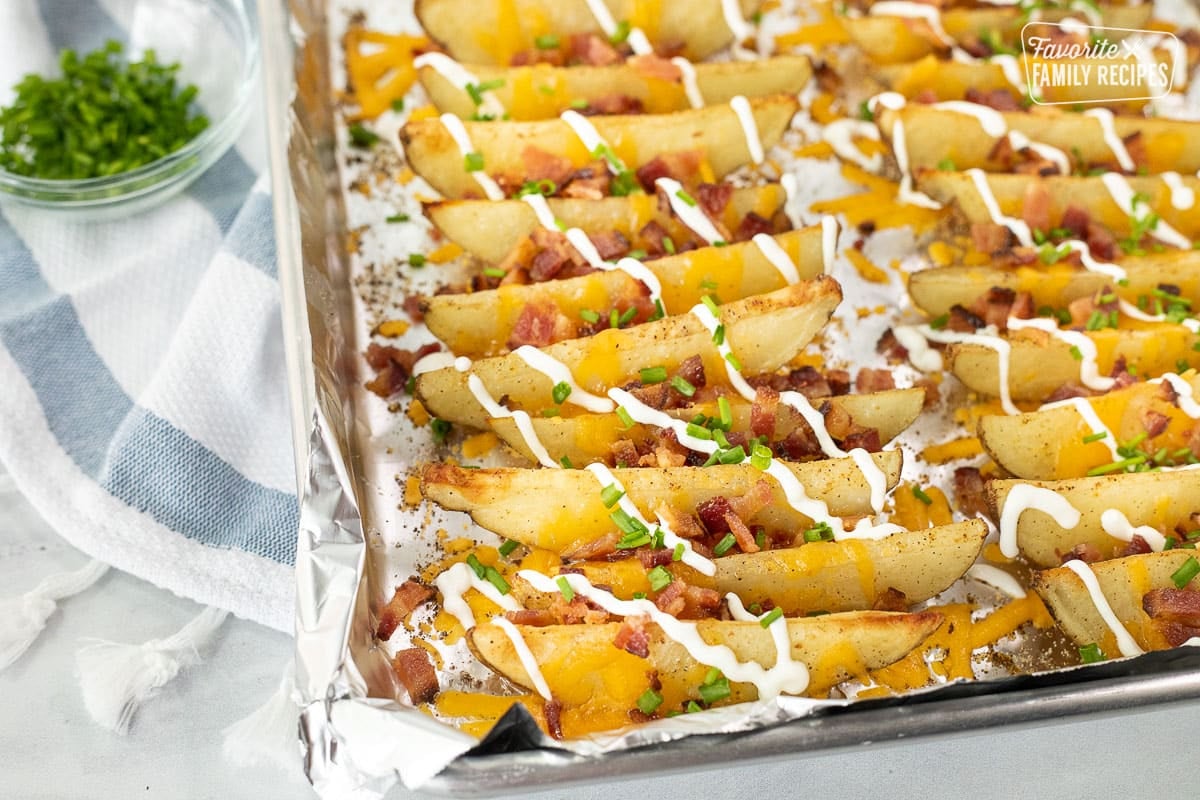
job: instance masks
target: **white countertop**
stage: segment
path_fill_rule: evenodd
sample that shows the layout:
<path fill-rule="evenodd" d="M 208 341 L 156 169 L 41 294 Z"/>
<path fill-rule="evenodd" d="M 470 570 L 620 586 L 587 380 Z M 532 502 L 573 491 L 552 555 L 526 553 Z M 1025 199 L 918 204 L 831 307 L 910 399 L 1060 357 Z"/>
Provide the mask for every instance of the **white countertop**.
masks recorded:
<path fill-rule="evenodd" d="M 221 755 L 222 729 L 256 709 L 274 690 L 292 649 L 288 637 L 238 619 L 226 623 L 200 665 L 185 672 L 139 710 L 128 736 L 117 736 L 97 727 L 84 711 L 75 674 L 75 652 L 87 636 L 132 643 L 171 634 L 198 613 L 199 606 L 127 575 L 110 572 L 91 590 L 62 602 L 41 638 L 0 679 L 0 797 L 27 800 L 70 798 L 206 798 L 267 800 L 312 797 L 297 767 L 289 774 L 270 766 L 235 768 Z M 1187 796 L 1195 793 L 1189 744 L 1200 731 L 1200 701 L 1108 718 L 1086 718 L 1032 728 L 1006 729 L 805 757 L 791 761 L 545 792 L 528 797 L 582 800 L 647 797 L 657 800 L 693 800 L 700 797 L 809 798 L 993 798 L 1020 796 L 1077 800 L 1084 798 Z M 46 574 L 77 568 L 87 559 L 55 536 L 0 476 L 0 600 L 29 590 Z M 396 800 L 415 796 L 398 790 Z"/>

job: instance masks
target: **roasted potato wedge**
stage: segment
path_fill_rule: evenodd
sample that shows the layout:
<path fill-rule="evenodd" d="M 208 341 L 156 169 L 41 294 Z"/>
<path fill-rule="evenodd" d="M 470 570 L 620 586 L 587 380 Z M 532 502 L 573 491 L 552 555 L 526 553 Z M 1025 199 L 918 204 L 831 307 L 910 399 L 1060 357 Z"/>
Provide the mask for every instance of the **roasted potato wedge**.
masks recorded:
<path fill-rule="evenodd" d="M 1009 494 L 1015 486 L 1025 483 L 1055 491 L 1080 512 L 1080 522 L 1072 529 L 1063 528 L 1049 515 L 1034 509 L 1024 511 L 1017 523 L 1017 544 L 1026 559 L 1041 568 L 1061 565 L 1062 557 L 1078 545 L 1094 546 L 1104 559 L 1118 557 L 1128 542 L 1107 534 L 1102 523 L 1102 515 L 1111 509 L 1119 511 L 1135 526 L 1146 525 L 1168 535 L 1181 523 L 1191 526 L 1190 516 L 1200 509 L 1200 473 L 1192 469 L 1164 472 L 1131 473 L 1057 481 L 992 480 L 987 485 L 986 492 L 988 504 L 998 519 Z"/>
<path fill-rule="evenodd" d="M 1154 588 L 1176 588 L 1171 577 L 1189 557 L 1195 559 L 1195 552 L 1190 550 L 1172 550 L 1159 553 L 1137 555 L 1090 564 L 1104 596 L 1117 618 L 1144 650 L 1166 649 L 1170 646 L 1143 608 L 1143 596 Z M 1115 637 L 1102 618 L 1081 578 L 1065 566 L 1043 571 L 1034 576 L 1033 587 L 1043 599 L 1061 629 L 1081 646 L 1097 642 L 1107 658 L 1121 657 Z M 1200 589 L 1200 582 L 1193 580 L 1189 588 Z"/>
<path fill-rule="evenodd" d="M 1129 236 L 1131 227 L 1130 208 L 1118 206 L 1100 177 L 1055 176 L 1042 179 L 1050 195 L 1049 218 L 1056 227 L 1067 207 L 1075 206 L 1087 212 L 1091 219 L 1102 224 L 1119 237 Z M 971 177 L 966 174 L 954 172 L 930 172 L 917 177 L 918 188 L 940 202 L 955 203 L 969 223 L 992 221 Z M 1200 237 L 1200 202 L 1187 209 L 1177 209 L 1171 203 L 1171 188 L 1160 178 L 1151 176 L 1131 176 L 1126 178 L 1132 190 L 1147 198 L 1151 209 L 1164 221 L 1184 236 L 1193 239 Z M 1002 213 L 1019 219 L 1028 188 L 1033 180 L 1030 176 L 1011 174 L 988 174 L 987 181 Z M 1182 184 L 1200 194 L 1200 178 L 1189 175 L 1181 178 Z"/>
<path fill-rule="evenodd" d="M 581 414 L 570 417 L 537 418 L 531 421 L 534 431 L 552 459 L 560 461 L 565 457 L 577 467 L 596 462 L 607 462 L 611 457 L 613 444 L 619 440 L 631 440 L 637 443 L 652 441 L 654 429 L 638 423 L 628 429 L 613 415 Z M 850 394 L 828 398 L 830 406 L 844 408 L 856 425 L 877 430 L 882 444 L 890 441 L 913 422 L 922 410 L 925 396 L 923 388 L 908 388 L 865 394 Z M 538 461 L 512 419 L 490 420 L 491 428 L 507 445 L 532 462 Z M 783 403 L 777 409 L 776 422 L 771 441 L 781 441 L 798 427 L 807 426 L 798 412 Z M 750 430 L 751 404 L 737 396 L 729 398 L 733 420 L 732 431 Z M 678 419 L 689 420 L 700 414 L 715 416 L 719 412 L 715 403 L 693 405 L 664 412 Z M 825 401 L 818 401 L 813 404 L 820 409 Z"/>
<path fill-rule="evenodd" d="M 595 117 L 590 122 L 631 171 L 666 153 L 700 149 L 715 178 L 720 178 L 751 160 L 744 130 L 734 110 L 728 104 L 659 115 Z M 577 167 L 582 167 L 593 157 L 568 124 L 558 119 L 526 122 L 463 122 L 476 154 L 483 158 L 483 171 L 515 188 L 522 186 L 526 169 L 521 154 L 529 146 L 567 158 Z M 409 121 L 399 135 L 411 167 L 446 198 L 481 197 L 482 192 L 472 173 L 465 168 L 464 155 L 440 118 Z M 776 144 L 799 106 L 793 96 L 780 95 L 749 100 L 764 149 Z"/>
<path fill-rule="evenodd" d="M 582 470 L 495 469 L 471 470 L 444 464 L 430 464 L 421 475 L 422 495 L 448 509 L 467 511 L 477 524 L 502 536 L 560 554 L 568 554 L 615 530 L 610 509 L 601 501 L 601 485 L 594 475 Z M 771 480 L 749 463 L 698 467 L 616 469 L 613 473 L 647 520 L 655 520 L 655 511 L 663 506 L 690 511 L 704 501 L 716 496 L 739 496 L 746 493 L 760 480 Z M 871 513 L 869 485 L 851 458 L 786 464 L 812 497 L 822 499 L 836 516 L 858 516 Z M 773 502 L 746 522 L 774 529 L 807 529 L 812 522 L 788 504 L 781 487 L 772 480 Z M 902 458 L 900 451 L 885 451 L 872 456 L 887 477 L 889 488 L 898 481 Z"/>
<path fill-rule="evenodd" d="M 471 71 L 481 83 L 503 82 L 492 92 L 514 121 L 523 121 L 553 118 L 582 101 L 588 103 L 613 95 L 614 87 L 620 87 L 621 94 L 639 101 L 646 113 L 667 113 L 692 108 L 680 78 L 667 79 L 660 73 L 639 68 L 636 61 L 606 66 L 556 67 L 546 64 L 505 68 L 472 65 Z M 735 96 L 757 97 L 778 94 L 799 94 L 813 73 L 809 61 L 805 56 L 781 55 L 761 60 L 702 63 L 694 65 L 697 87 L 707 105 L 727 103 Z M 470 94 L 427 65 L 417 71 L 420 80 L 437 109 L 468 119 L 478 111 Z"/>
<path fill-rule="evenodd" d="M 946 47 L 925 23 L 916 25 L 914 20 L 895 16 L 868 15 L 854 18 L 844 18 L 843 23 L 852 40 L 875 62 L 882 64 L 913 61 L 933 53 L 945 51 Z M 1018 40 L 1020 30 L 1028 20 L 1021 10 L 1014 6 L 994 8 L 961 8 L 944 11 L 941 15 L 941 24 L 946 34 L 954 41 L 961 42 L 984 31 L 994 32 L 1003 44 L 1020 46 Z M 1144 28 L 1151 15 L 1151 8 L 1144 6 L 1106 6 L 1100 10 L 1105 27 L 1131 29 Z M 1076 12 L 1062 9 L 1047 9 L 1042 12 L 1044 21 L 1056 21 Z M 1112 33 L 1112 39 L 1123 38 L 1128 33 Z"/>
<path fill-rule="evenodd" d="M 733 591 L 745 604 L 771 602 L 789 615 L 818 611 L 837 612 L 870 609 L 889 587 L 903 593 L 909 604 L 921 603 L 945 590 L 975 562 L 987 535 L 987 527 L 980 519 L 945 526 L 893 534 L 880 540 L 858 539 L 807 543 L 794 548 L 722 556 L 715 559 L 716 573 L 710 578 L 679 562 L 667 565 L 666 569 L 690 585 L 714 589 L 723 595 Z M 618 599 L 632 599 L 634 592 L 651 593 L 646 569 L 639 558 L 625 560 L 576 562 L 570 566 L 581 571 L 593 585 L 609 586 Z M 521 580 L 512 589 L 525 608 L 542 607 L 553 599 L 532 590 Z"/>
<path fill-rule="evenodd" d="M 1133 302 L 1141 295 L 1150 295 L 1161 283 L 1178 287 L 1182 295 L 1200 309 L 1200 251 L 1169 250 L 1164 253 L 1122 257 L 1114 263 L 1126 271 L 1127 285 L 1119 285 L 1108 275 L 1063 263 L 1006 269 L 984 265 L 974 266 L 957 265 L 923 270 L 913 274 L 907 287 L 916 306 L 932 316 L 941 315 L 957 304 L 968 307 L 993 286 L 1031 293 L 1035 307 L 1049 306 L 1062 309 L 1075 299 L 1094 295 L 1102 291 L 1113 291 L 1123 299 Z"/>
<path fill-rule="evenodd" d="M 1161 323 L 1138 329 L 1105 329 L 1085 334 L 1097 345 L 1100 374 L 1109 374 L 1117 358 L 1122 358 L 1142 376 L 1157 376 L 1177 369 L 1181 361 L 1192 367 L 1200 366 L 1200 354 L 1192 348 L 1200 339 L 1184 326 Z M 1079 382 L 1080 362 L 1071 355 L 1069 344 L 1044 332 L 1025 330 L 1005 337 L 1011 346 L 1009 388 L 1012 399 L 1043 401 L 1066 382 Z M 991 396 L 999 396 L 999 355 L 996 349 L 980 344 L 951 344 L 947 350 L 947 366 L 969 389 Z"/>
<path fill-rule="evenodd" d="M 463 201 L 439 201 L 425 205 L 425 213 L 445 236 L 485 262 L 492 264 L 500 263 L 523 238 L 531 234 L 539 225 L 533 209 L 521 200 L 490 201 L 467 200 Z M 567 227 L 578 227 L 590 234 L 615 231 L 631 239 L 649 222 L 654 221 L 663 226 L 674 237 L 685 231 L 670 211 L 660 209 L 655 195 L 635 194 L 623 197 L 609 197 L 597 200 L 564 198 L 550 198 L 547 202 L 554 216 Z M 770 220 L 783 206 L 787 196 L 780 184 L 766 184 L 753 187 L 740 187 L 734 190 L 721 221 L 729 230 L 735 230 L 742 219 L 751 212 Z"/>
<path fill-rule="evenodd" d="M 541 350 L 566 366 L 582 388 L 597 395 L 634 380 L 641 368 L 662 364 L 671 373 L 684 360 L 696 354 L 702 357 L 709 385 L 720 385 L 728 380 L 725 364 L 708 330 L 695 315 L 685 314 L 624 329 L 608 329 L 590 337 L 559 342 Z M 774 372 L 796 356 L 826 322 L 841 299 L 840 287 L 832 278 L 821 276 L 774 292 L 727 304 L 720 309 L 727 343 L 748 376 Z M 551 407 L 553 381 L 514 353 L 476 362 L 471 370 L 496 399 L 505 397 L 518 408 L 535 411 Z M 446 420 L 480 428 L 486 427 L 489 417 L 468 387 L 468 375 L 452 366 L 419 375 L 416 381 L 416 394 L 429 413 Z"/>
<path fill-rule="evenodd" d="M 585 0 L 516 0 L 510 3 L 494 0 L 417 0 L 414 12 L 427 34 L 457 59 L 467 63 L 508 65 L 515 54 L 534 49 L 536 37 L 547 34 L 604 33 Z M 683 56 L 699 61 L 732 44 L 733 34 L 723 17 L 721 0 L 699 0 L 648 5 L 631 0 L 604 0 L 615 20 L 626 20 L 643 30 L 653 44 L 683 45 Z M 744 19 L 758 11 L 762 0 L 739 0 L 738 4 Z"/>
<path fill-rule="evenodd" d="M 1008 172 L 1010 164 L 997 158 L 998 145 L 1008 133 L 995 136 L 984 130 L 978 118 L 956 111 L 923 104 L 910 104 L 899 110 L 880 109 L 877 115 L 880 132 L 889 144 L 897 120 L 903 125 L 909 162 L 911 170 L 936 169 L 940 162 L 949 158 L 958 170 L 980 168 L 993 172 Z M 1117 164 L 1099 120 L 1079 113 L 1042 111 L 1038 113 L 1018 112 L 995 113 L 1004 121 L 1006 130 L 1022 133 L 1034 142 L 1053 147 L 1063 152 L 1072 167 Z M 1200 125 L 1178 120 L 1114 116 L 1113 127 L 1120 138 L 1140 137 L 1146 156 L 1145 166 L 1153 175 L 1170 170 L 1194 175 L 1200 167 Z"/>
<path fill-rule="evenodd" d="M 432 296 L 421 301 L 426 325 L 453 353 L 475 357 L 497 355 L 506 351 L 519 319 L 527 312 L 545 309 L 551 318 L 562 319 L 556 330 L 567 332 L 583 324 L 579 313 L 586 308 L 607 315 L 610 309 L 634 307 L 645 292 L 640 282 L 621 270 L 595 272 L 574 278 L 521 285 L 506 285 L 494 290 Z M 684 313 L 707 295 L 715 293 L 727 302 L 780 289 L 788 284 L 783 275 L 754 242 L 741 242 L 722 247 L 706 247 L 645 262 L 647 268 L 661 280 L 664 307 L 668 314 Z M 820 227 L 780 234 L 776 240 L 796 266 L 802 281 L 824 273 Z"/>
<path fill-rule="evenodd" d="M 1001 415 L 983 417 L 979 424 L 979 438 L 985 450 L 1000 467 L 1013 476 L 1037 480 L 1052 480 L 1083 477 L 1090 469 L 1115 461 L 1111 447 L 1147 432 L 1147 420 L 1167 418 L 1163 432 L 1144 440 L 1142 448 L 1153 454 L 1164 447 L 1172 453 L 1184 446 L 1197 423 L 1171 400 L 1175 392 L 1166 385 L 1139 382 L 1125 388 L 1085 400 L 1115 437 L 1116 442 L 1109 442 L 1107 436 L 1101 441 L 1083 442 L 1094 431 L 1073 406 L 1061 406 L 1015 416 Z M 1190 372 L 1184 379 L 1200 397 L 1200 376 Z"/>
<path fill-rule="evenodd" d="M 656 624 L 648 622 L 649 656 L 643 659 L 614 646 L 613 641 L 622 623 L 537 627 L 515 626 L 529 648 L 554 699 L 562 703 L 562 734 L 569 738 L 575 731 L 628 725 L 628 711 L 637 707 L 637 699 L 650 685 L 649 675 L 655 675 L 660 683 L 664 710 L 681 708 L 691 699 L 700 699 L 696 689 L 704 682 L 709 667 L 695 660 L 681 644 L 663 634 Z M 792 659 L 808 666 L 811 675 L 807 694 L 821 695 L 835 684 L 897 661 L 917 646 L 941 624 L 942 616 L 933 610 L 913 614 L 862 611 L 787 620 Z M 765 668 L 775 665 L 777 654 L 772 634 L 757 622 L 702 620 L 693 624 L 704 643 L 727 646 L 741 663 L 754 662 Z M 469 631 L 470 647 L 482 662 L 518 685 L 529 688 L 533 684 L 507 632 L 487 622 Z M 756 699 L 755 686 L 730 679 L 729 704 Z M 608 721 L 599 727 L 597 719 Z"/>

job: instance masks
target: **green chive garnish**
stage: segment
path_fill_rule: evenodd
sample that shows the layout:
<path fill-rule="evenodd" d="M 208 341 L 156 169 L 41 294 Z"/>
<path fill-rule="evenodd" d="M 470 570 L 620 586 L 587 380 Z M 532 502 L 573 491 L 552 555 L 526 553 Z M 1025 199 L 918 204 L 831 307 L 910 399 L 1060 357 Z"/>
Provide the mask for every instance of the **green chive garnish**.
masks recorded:
<path fill-rule="evenodd" d="M 552 387 L 552 397 L 555 404 L 561 404 L 567 399 L 572 392 L 572 387 L 564 381 L 561 381 Z"/>
<path fill-rule="evenodd" d="M 635 421 L 631 416 L 627 409 L 619 405 L 616 410 L 616 414 L 622 423 L 625 429 L 631 428 L 635 425 Z"/>
<path fill-rule="evenodd" d="M 1101 441 L 1107 437 L 1107 431 L 1099 431 L 1082 437 L 1082 442 L 1086 444 Z"/>
<path fill-rule="evenodd" d="M 464 155 L 464 167 L 466 171 L 473 172 L 482 171 L 484 168 L 484 160 L 483 155 L 477 152 L 472 152 Z"/>
<path fill-rule="evenodd" d="M 687 397 L 692 397 L 695 393 L 696 389 L 692 384 L 682 377 L 677 375 L 671 379 L 671 386 L 677 391 Z"/>
<path fill-rule="evenodd" d="M 1177 588 L 1182 589 L 1188 585 L 1191 581 L 1200 571 L 1200 563 L 1194 556 L 1190 556 L 1183 563 L 1171 576 L 1172 581 Z"/>
<path fill-rule="evenodd" d="M 933 501 L 931 497 L 917 485 L 912 486 L 912 495 L 926 505 L 931 505 Z"/>
<path fill-rule="evenodd" d="M 717 544 L 713 549 L 713 555 L 722 556 L 732 548 L 736 542 L 736 539 L 732 533 L 727 533 Z"/>
<path fill-rule="evenodd" d="M 601 499 L 606 508 L 611 508 L 615 506 L 624 495 L 624 491 L 620 489 L 614 484 L 610 484 L 601 490 Z"/>
<path fill-rule="evenodd" d="M 782 608 L 776 607 L 760 619 L 760 625 L 765 629 L 769 627 L 774 622 L 783 616 Z"/>
<path fill-rule="evenodd" d="M 672 575 L 663 566 L 656 566 L 646 574 L 652 590 L 656 592 L 660 591 L 668 586 L 672 583 L 673 579 Z"/>
<path fill-rule="evenodd" d="M 1096 663 L 1107 659 L 1097 643 L 1091 643 L 1079 648 L 1080 661 L 1085 664 Z"/>
<path fill-rule="evenodd" d="M 561 576 L 556 579 L 556 582 L 563 597 L 569 603 L 574 599 L 575 593 L 573 589 L 565 576 Z"/>
<path fill-rule="evenodd" d="M 636 702 L 638 708 L 643 714 L 650 715 L 654 713 L 661 705 L 663 701 L 662 695 L 651 688 L 648 688 L 641 694 Z"/>

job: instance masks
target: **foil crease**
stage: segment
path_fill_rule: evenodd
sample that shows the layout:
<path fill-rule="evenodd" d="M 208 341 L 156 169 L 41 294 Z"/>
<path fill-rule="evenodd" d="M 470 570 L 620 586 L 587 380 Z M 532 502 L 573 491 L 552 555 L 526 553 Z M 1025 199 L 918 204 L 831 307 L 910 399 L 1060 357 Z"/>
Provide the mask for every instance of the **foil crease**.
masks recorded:
<path fill-rule="evenodd" d="M 461 797 L 527 790 L 555 784 L 716 765 L 752 758 L 793 757 L 830 748 L 1054 718 L 1074 713 L 1107 713 L 1167 701 L 1200 697 L 1200 648 L 1185 648 L 1073 670 L 945 685 L 900 698 L 816 701 L 786 697 L 661 720 L 632 729 L 563 743 L 545 737 L 522 706 L 514 706 L 482 742 L 395 700 L 400 691 L 386 652 L 372 634 L 372 542 L 364 527 L 364 476 L 396 465 L 365 463 L 354 437 L 363 430 L 354 399 L 352 293 L 344 240 L 345 212 L 335 156 L 335 117 L 327 2 L 323 0 L 259 0 L 263 31 L 284 320 L 295 418 L 308 435 L 297 437 L 302 515 L 297 547 L 296 689 L 305 772 L 321 797 L 378 798 L 401 782 L 408 788 Z M 720 749 L 713 748 L 713 736 L 722 736 Z"/>

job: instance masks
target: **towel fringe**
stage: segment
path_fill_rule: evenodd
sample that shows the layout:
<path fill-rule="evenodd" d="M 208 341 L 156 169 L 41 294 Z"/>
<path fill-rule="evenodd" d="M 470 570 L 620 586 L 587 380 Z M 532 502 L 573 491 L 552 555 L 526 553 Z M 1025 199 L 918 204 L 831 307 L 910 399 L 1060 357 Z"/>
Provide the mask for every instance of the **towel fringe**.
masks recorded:
<path fill-rule="evenodd" d="M 21 596 L 0 600 L 0 671 L 14 663 L 37 639 L 46 626 L 47 621 L 57 608 L 57 602 L 85 591 L 107 572 L 109 566 L 99 561 L 94 560 L 78 570 L 72 572 L 53 574 L 46 577 L 32 590 Z"/>
<path fill-rule="evenodd" d="M 133 717 L 141 703 L 155 695 L 160 688 L 178 675 L 181 670 L 200 661 L 199 649 L 206 645 L 228 616 L 229 612 L 209 606 L 176 633 L 164 639 L 154 639 L 139 645 L 95 640 L 77 652 L 77 669 L 85 707 L 98 724 L 119 734 L 125 734 Z"/>
<path fill-rule="evenodd" d="M 297 776 L 302 754 L 299 736 L 299 707 L 294 699 L 294 663 L 289 663 L 276 690 L 266 703 L 245 717 L 224 729 L 223 751 L 226 758 L 235 765 L 245 767 L 269 763 Z"/>

